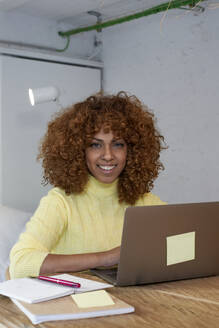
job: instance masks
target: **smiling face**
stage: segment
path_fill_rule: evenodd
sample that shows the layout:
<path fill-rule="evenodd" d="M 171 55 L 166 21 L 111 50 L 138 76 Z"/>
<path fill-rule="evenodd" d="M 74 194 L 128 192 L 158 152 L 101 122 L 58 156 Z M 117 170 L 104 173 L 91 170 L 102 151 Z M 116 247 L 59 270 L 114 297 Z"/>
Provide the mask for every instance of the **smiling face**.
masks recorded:
<path fill-rule="evenodd" d="M 125 167 L 127 155 L 127 144 L 123 139 L 115 137 L 112 132 L 106 133 L 105 134 L 102 128 L 93 138 L 89 146 L 86 150 L 86 160 L 87 166 L 91 174 L 99 181 L 103 183 L 111 183 L 116 180 Z"/>

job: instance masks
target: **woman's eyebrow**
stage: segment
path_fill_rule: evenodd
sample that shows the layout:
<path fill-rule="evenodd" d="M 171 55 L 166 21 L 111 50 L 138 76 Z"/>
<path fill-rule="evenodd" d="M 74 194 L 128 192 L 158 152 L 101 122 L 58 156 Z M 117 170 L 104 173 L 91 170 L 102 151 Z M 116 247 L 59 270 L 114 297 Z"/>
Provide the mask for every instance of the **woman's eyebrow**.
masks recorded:
<path fill-rule="evenodd" d="M 100 139 L 94 137 L 93 140 L 95 140 L 99 142 L 104 142 L 102 141 L 104 140 Z"/>
<path fill-rule="evenodd" d="M 116 137 L 112 139 L 112 142 L 120 141 L 124 141 L 124 139 L 122 138 L 118 138 Z M 104 142 L 104 140 L 103 139 L 99 139 L 94 137 L 95 138 L 91 139 L 99 142 Z"/>
<path fill-rule="evenodd" d="M 116 137 L 111 141 L 115 142 L 119 141 L 124 142 L 124 140 L 121 136 L 121 138 L 117 137 L 119 138 Z"/>

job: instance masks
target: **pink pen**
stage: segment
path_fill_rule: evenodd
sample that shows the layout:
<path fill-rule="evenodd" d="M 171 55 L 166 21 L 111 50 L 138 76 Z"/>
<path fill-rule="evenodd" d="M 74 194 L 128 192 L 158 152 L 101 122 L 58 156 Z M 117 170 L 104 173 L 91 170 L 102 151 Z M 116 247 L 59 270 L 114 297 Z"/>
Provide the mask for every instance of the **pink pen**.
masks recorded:
<path fill-rule="evenodd" d="M 38 276 L 37 278 L 41 280 L 47 281 L 50 282 L 59 284 L 67 286 L 76 288 L 80 288 L 81 287 L 80 283 L 78 283 L 66 280 L 56 278 L 52 277 L 44 276 Z"/>

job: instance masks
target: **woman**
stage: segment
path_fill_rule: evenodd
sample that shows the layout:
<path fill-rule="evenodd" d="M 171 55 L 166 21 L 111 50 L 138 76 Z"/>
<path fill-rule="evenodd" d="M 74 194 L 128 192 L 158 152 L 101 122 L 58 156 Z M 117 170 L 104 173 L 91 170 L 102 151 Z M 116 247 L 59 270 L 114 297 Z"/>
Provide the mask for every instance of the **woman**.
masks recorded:
<path fill-rule="evenodd" d="M 55 187 L 41 200 L 38 208 L 26 226 L 26 230 L 12 249 L 10 256 L 10 274 L 12 278 L 59 272 L 70 272 L 79 271 L 100 266 L 111 266 L 117 264 L 119 260 L 124 211 L 130 204 L 135 206 L 164 204 L 158 197 L 150 193 L 155 179 L 163 167 L 159 159 L 160 152 L 163 148 L 163 138 L 155 127 L 153 114 L 136 97 L 121 93 L 109 96 L 95 95 L 57 114 L 48 125 L 48 130 L 42 141 L 38 158 L 42 160 L 42 165 L 44 169 L 44 184 L 49 183 Z"/>

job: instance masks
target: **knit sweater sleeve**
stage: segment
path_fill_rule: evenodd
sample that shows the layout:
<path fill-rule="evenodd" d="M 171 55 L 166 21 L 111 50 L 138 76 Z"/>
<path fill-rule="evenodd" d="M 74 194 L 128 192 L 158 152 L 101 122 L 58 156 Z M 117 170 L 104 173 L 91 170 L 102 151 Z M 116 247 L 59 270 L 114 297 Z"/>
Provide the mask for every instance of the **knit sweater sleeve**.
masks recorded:
<path fill-rule="evenodd" d="M 143 204 L 141 205 L 166 205 L 167 203 L 163 201 L 156 195 L 151 193 L 148 193 L 143 196 Z"/>
<path fill-rule="evenodd" d="M 38 208 L 30 220 L 26 225 L 26 229 L 20 236 L 17 243 L 15 244 L 10 253 L 10 265 L 9 269 L 11 278 L 18 278 L 28 276 L 39 276 L 40 268 L 45 258 L 50 252 L 56 244 L 65 230 L 67 225 L 67 210 L 65 204 L 57 193 L 49 193 L 48 196 L 42 198 Z"/>

